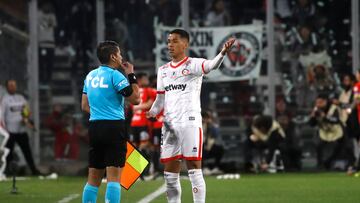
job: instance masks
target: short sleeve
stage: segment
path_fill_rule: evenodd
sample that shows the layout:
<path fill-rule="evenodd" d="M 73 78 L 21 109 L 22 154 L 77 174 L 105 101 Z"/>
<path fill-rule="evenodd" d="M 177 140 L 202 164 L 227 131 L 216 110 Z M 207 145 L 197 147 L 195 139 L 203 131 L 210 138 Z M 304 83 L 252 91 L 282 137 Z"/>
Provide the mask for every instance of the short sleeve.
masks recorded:
<path fill-rule="evenodd" d="M 114 88 L 117 92 L 119 92 L 125 88 L 129 86 L 130 86 L 130 84 L 127 79 L 123 74 L 116 70 L 114 70 L 112 75 L 113 77 L 112 76 L 112 81 Z"/>
<path fill-rule="evenodd" d="M 87 94 L 87 84 L 88 86 L 87 77 L 84 81 L 83 92 L 82 90 L 83 94 Z"/>
<path fill-rule="evenodd" d="M 162 74 L 163 76 L 162 69 L 163 68 L 159 68 L 157 76 L 157 93 L 160 94 L 164 94 L 165 92 L 164 86 L 163 83 L 163 79 Z"/>
<path fill-rule="evenodd" d="M 23 103 L 23 105 L 29 105 L 27 101 L 23 95 L 20 95 Z"/>
<path fill-rule="evenodd" d="M 191 62 L 190 68 L 191 68 L 190 72 L 193 74 L 197 75 L 201 76 L 199 75 L 207 74 L 207 72 L 205 72 L 204 65 L 204 64 L 206 60 L 207 59 L 201 58 L 193 58 L 192 57 Z"/>

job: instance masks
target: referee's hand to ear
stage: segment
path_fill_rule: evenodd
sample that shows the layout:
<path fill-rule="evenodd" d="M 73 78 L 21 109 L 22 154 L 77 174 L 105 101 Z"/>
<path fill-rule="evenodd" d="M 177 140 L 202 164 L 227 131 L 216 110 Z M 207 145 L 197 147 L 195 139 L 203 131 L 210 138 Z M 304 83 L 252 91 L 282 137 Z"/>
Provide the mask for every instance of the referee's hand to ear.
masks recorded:
<path fill-rule="evenodd" d="M 134 65 L 128 62 L 124 61 L 121 63 L 121 68 L 123 69 L 125 73 L 128 77 L 129 81 L 131 85 L 132 91 L 126 96 L 128 100 L 131 104 L 136 105 L 140 104 L 141 101 L 140 96 L 139 87 L 137 83 L 136 77 L 134 73 Z"/>
<path fill-rule="evenodd" d="M 121 67 L 127 75 L 133 73 L 134 73 L 134 68 L 133 64 L 132 64 L 128 62 L 123 62 L 122 64 L 121 62 Z"/>

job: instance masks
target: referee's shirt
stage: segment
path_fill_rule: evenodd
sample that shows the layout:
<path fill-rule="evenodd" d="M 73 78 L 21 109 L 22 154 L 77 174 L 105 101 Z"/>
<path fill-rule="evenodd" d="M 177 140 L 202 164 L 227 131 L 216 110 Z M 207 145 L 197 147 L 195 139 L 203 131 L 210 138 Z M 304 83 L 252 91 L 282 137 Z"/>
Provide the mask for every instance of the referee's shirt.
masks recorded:
<path fill-rule="evenodd" d="M 26 132 L 26 128 L 22 121 L 23 121 L 22 112 L 23 108 L 27 105 L 27 102 L 23 96 L 19 94 L 5 94 L 2 100 L 1 106 L 2 108 L 2 117 L 5 124 L 5 127 L 8 132 L 13 133 L 24 133 Z"/>
<path fill-rule="evenodd" d="M 96 69 L 91 71 L 86 77 L 84 84 L 83 93 L 88 95 L 87 96 L 90 108 L 90 121 L 103 120 L 125 120 L 124 109 L 124 97 L 120 93 L 122 90 L 130 85 L 126 77 L 120 72 L 105 65 L 101 65 Z"/>

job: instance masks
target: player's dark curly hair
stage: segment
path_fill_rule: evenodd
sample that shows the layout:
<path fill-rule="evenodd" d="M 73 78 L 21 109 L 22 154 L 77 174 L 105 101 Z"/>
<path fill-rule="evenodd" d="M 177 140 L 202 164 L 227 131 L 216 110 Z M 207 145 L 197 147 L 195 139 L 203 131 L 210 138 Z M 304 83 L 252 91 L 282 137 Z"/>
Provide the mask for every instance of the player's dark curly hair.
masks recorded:
<path fill-rule="evenodd" d="M 112 54 L 116 54 L 116 52 L 120 49 L 119 44 L 113 41 L 103 41 L 105 42 L 101 42 L 97 47 L 97 56 L 100 62 L 100 63 L 105 64 L 109 63 L 110 59 L 110 55 Z"/>
<path fill-rule="evenodd" d="M 189 43 L 190 39 L 190 36 L 188 32 L 182 29 L 176 29 L 172 30 L 169 34 L 176 34 L 180 35 L 181 38 L 185 38 Z"/>

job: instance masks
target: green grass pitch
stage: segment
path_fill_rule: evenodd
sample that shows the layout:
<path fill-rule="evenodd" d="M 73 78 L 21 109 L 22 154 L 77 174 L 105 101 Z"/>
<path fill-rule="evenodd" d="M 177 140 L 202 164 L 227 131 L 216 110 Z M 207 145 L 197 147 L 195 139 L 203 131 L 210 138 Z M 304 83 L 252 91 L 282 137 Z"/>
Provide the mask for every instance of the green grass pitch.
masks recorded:
<path fill-rule="evenodd" d="M 309 174 L 305 173 L 295 174 L 291 173 L 287 174 L 242 175 L 240 179 L 236 180 L 218 180 L 214 177 L 206 177 L 207 191 L 207 203 L 243 203 L 297 203 L 330 203 L 332 202 L 353 203 L 360 202 L 360 178 L 352 177 L 348 176 L 343 173 L 315 173 Z M 6 181 L 0 182 L 0 203 L 21 203 L 25 202 L 40 203 L 52 203 L 57 202 L 73 194 L 78 197 L 69 202 L 81 202 L 81 195 L 83 186 L 86 180 L 85 177 L 61 177 L 56 180 L 40 180 L 36 178 L 31 178 L 28 180 L 17 181 L 17 186 L 20 194 L 13 195 L 9 193 L 11 189 L 12 181 Z M 122 202 L 129 203 L 136 202 L 159 188 L 163 183 L 162 179 L 157 181 L 138 182 L 128 191 L 122 190 Z M 192 197 L 189 180 L 182 180 L 182 202 L 187 203 L 192 201 Z M 105 184 L 100 187 L 98 202 L 104 202 Z M 167 202 L 164 194 L 151 201 L 156 203 Z"/>

